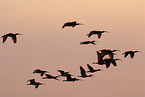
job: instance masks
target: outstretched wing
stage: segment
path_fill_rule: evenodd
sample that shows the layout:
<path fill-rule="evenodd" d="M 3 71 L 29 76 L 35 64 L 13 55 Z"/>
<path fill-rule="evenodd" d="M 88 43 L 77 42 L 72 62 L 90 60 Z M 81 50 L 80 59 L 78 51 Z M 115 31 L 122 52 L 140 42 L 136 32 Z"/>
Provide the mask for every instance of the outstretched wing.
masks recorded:
<path fill-rule="evenodd" d="M 2 36 L 3 40 L 3 44 L 5 42 L 8 36 Z"/>
<path fill-rule="evenodd" d="M 39 84 L 35 84 L 35 85 L 36 90 L 39 86 Z"/>
<path fill-rule="evenodd" d="M 103 33 L 97 33 L 98 38 L 100 38 L 102 34 Z"/>
<path fill-rule="evenodd" d="M 110 59 L 106 59 L 104 60 L 105 62 L 106 68 L 109 68 L 110 66 Z"/>
<path fill-rule="evenodd" d="M 87 66 L 90 71 L 94 71 L 94 70 L 88 63 Z"/>
<path fill-rule="evenodd" d="M 88 35 L 88 38 L 92 36 L 91 32 L 90 34 L 86 34 Z"/>
<path fill-rule="evenodd" d="M 117 64 L 115 60 L 113 58 L 111 61 L 114 66 L 117 66 Z"/>
<path fill-rule="evenodd" d="M 126 58 L 127 57 L 129 53 L 127 52 L 125 52 L 124 58 Z"/>
<path fill-rule="evenodd" d="M 81 75 L 84 76 L 86 76 L 86 71 L 82 68 L 84 67 L 80 66 Z"/>
<path fill-rule="evenodd" d="M 12 36 L 11 37 L 14 43 L 18 42 L 17 41 L 16 35 Z"/>
<path fill-rule="evenodd" d="M 130 57 L 133 58 L 134 57 L 134 53 L 130 53 Z"/>

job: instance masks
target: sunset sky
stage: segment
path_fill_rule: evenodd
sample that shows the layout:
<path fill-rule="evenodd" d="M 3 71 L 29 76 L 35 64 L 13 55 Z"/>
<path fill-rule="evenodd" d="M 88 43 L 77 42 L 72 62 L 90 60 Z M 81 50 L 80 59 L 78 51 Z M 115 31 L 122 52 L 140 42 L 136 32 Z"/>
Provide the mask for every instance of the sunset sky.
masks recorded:
<path fill-rule="evenodd" d="M 0 45 L 0 97 L 145 97 L 145 62 L 143 61 L 145 57 L 145 17 L 145 6 L 144 8 L 145 3 L 144 0 L 0 0 L 0 34 L 1 36 L 10 32 L 14 33 L 18 32 L 22 34 L 22 36 L 17 36 L 18 40 L 15 45 L 9 37 L 3 45 L 1 38 Z M 84 79 L 80 78 L 83 81 L 73 82 L 65 82 L 53 80 L 45 80 L 41 78 L 38 74 L 33 74 L 34 70 L 39 68 L 43 70 L 47 70 L 50 74 L 55 75 L 59 75 L 58 69 L 61 69 L 65 71 L 70 71 L 70 73 L 76 77 L 80 75 L 79 67 L 81 66 L 88 71 L 87 64 L 90 64 L 94 68 L 101 69 L 104 71 L 93 73 L 94 77 Z M 91 63 L 97 61 L 96 51 L 103 49 L 117 49 L 121 51 L 116 53 L 115 58 L 123 59 L 121 61 L 117 61 L 117 68 L 112 65 L 108 69 L 104 66 L 93 64 Z M 94 30 L 105 30 L 110 33 L 104 33 L 99 40 L 95 35 L 89 38 L 85 35 Z M 26 85 L 28 80 L 33 78 L 37 81 L 41 82 L 45 84 L 45 86 L 41 86 L 37 89 L 33 88 L 35 87 Z M 137 50 L 142 53 L 136 53 L 135 57 L 132 60 L 130 57 L 124 58 L 122 53 L 129 50 Z M 63 24 L 70 21 L 76 21 L 83 24 L 75 27 L 76 28 L 67 27 L 62 29 Z M 96 45 L 80 45 L 80 41 L 81 42 L 87 40 L 95 40 L 97 41 Z M 66 78 L 62 78 L 63 81 Z"/>

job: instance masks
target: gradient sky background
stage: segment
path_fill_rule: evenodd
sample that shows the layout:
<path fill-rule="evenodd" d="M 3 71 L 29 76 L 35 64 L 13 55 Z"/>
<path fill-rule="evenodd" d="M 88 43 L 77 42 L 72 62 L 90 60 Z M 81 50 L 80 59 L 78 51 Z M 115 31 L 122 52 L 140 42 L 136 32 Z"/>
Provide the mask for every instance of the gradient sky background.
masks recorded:
<path fill-rule="evenodd" d="M 0 66 L 1 64 L 0 73 L 0 97 L 91 97 L 145 97 L 145 75 L 145 62 L 143 61 L 145 57 L 144 44 L 145 38 L 144 28 L 145 24 L 145 15 L 144 4 L 143 0 L 0 0 L 0 32 L 1 36 L 9 32 L 19 32 L 24 35 L 18 37 L 18 41 L 15 45 L 10 38 L 3 44 L 1 39 L 0 46 Z M 75 82 L 74 83 L 51 80 L 42 80 L 40 76 L 36 74 L 32 74 L 33 71 L 38 68 L 49 71 L 53 75 L 58 75 L 57 69 L 62 69 L 66 71 L 70 71 L 70 73 L 76 76 L 80 75 L 79 66 L 83 66 L 87 70 L 86 64 L 90 64 L 95 68 L 99 68 L 103 70 L 103 72 L 94 73 L 95 77 L 91 78 L 83 79 L 83 81 Z M 109 49 L 118 49 L 122 51 L 117 53 L 116 58 L 120 58 L 124 61 L 117 61 L 118 67 L 111 66 L 108 70 L 105 66 L 93 65 L 91 63 L 97 61 L 96 51 L 104 48 Z M 106 30 L 110 33 L 104 33 L 101 39 L 99 39 L 95 36 L 90 37 L 92 38 L 87 38 L 86 34 L 93 30 Z M 27 80 L 35 77 L 36 81 L 42 82 L 47 86 L 40 86 L 37 90 L 32 86 L 27 86 Z M 63 24 L 68 21 L 72 21 L 75 20 L 85 25 L 82 26 L 78 26 L 74 28 L 67 28 L 61 29 Z M 124 52 L 128 50 L 138 50 L 142 53 L 137 53 L 133 60 L 128 57 L 125 60 L 122 55 L 123 51 Z M 96 46 L 91 45 L 83 46 L 82 44 L 80 47 L 80 42 L 86 40 L 94 40 L 98 41 Z"/>

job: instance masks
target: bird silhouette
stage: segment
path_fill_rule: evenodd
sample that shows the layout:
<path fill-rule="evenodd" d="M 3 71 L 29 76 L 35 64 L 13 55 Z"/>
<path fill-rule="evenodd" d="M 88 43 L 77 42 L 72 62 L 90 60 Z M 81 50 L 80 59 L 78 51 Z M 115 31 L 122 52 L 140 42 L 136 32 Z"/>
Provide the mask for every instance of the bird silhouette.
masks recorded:
<path fill-rule="evenodd" d="M 92 32 L 91 30 L 89 34 L 87 34 L 88 38 L 92 36 L 92 35 L 96 35 L 97 33 L 98 38 L 101 38 L 103 32 L 104 33 L 105 32 L 110 33 L 107 31 L 97 31 L 93 30 Z"/>
<path fill-rule="evenodd" d="M 86 71 L 92 73 L 99 71 L 103 71 L 100 69 L 95 69 L 88 64 L 87 65 L 87 66 L 89 70 L 90 71 Z"/>
<path fill-rule="evenodd" d="M 67 73 L 68 74 L 70 72 L 66 72 L 62 70 L 58 70 L 56 71 L 60 72 L 61 75 L 58 76 L 62 76 L 65 77 Z"/>
<path fill-rule="evenodd" d="M 11 37 L 14 43 L 18 42 L 17 41 L 17 39 L 16 35 L 23 35 L 19 33 L 12 34 L 14 33 L 10 33 L 6 34 L 0 37 L 3 38 L 3 44 L 7 39 L 7 37 Z"/>
<path fill-rule="evenodd" d="M 122 60 L 120 59 L 107 59 L 107 58 L 103 60 L 106 67 L 107 68 L 109 68 L 111 63 L 115 66 L 117 66 L 116 60 L 117 61 L 118 60 Z"/>
<path fill-rule="evenodd" d="M 117 54 L 113 52 L 119 51 L 121 50 L 107 50 L 107 54 L 108 54 L 110 59 L 114 59 L 114 55 Z"/>
<path fill-rule="evenodd" d="M 78 23 L 75 21 L 72 22 L 67 22 L 62 26 L 62 30 L 64 27 L 73 27 L 73 28 L 78 25 L 84 25 L 80 23 Z"/>
<path fill-rule="evenodd" d="M 93 64 L 97 64 L 104 65 L 105 63 L 104 59 L 105 55 L 109 55 L 110 59 L 113 59 L 114 55 L 113 51 L 111 54 L 111 51 L 106 49 L 103 49 L 98 51 L 96 51 L 97 55 L 97 59 L 98 61 L 97 62 L 93 62 Z M 99 51 L 100 51 L 102 52 L 100 53 Z"/>
<path fill-rule="evenodd" d="M 125 59 L 130 53 L 130 56 L 133 60 L 135 53 L 140 52 L 141 51 L 125 51 L 127 52 L 123 53 Z"/>
<path fill-rule="evenodd" d="M 47 76 L 42 78 L 43 79 L 51 79 L 60 80 L 56 78 L 59 76 L 53 76 L 49 74 L 44 74 Z"/>
<path fill-rule="evenodd" d="M 39 72 L 42 77 L 44 75 L 44 73 L 48 73 L 48 72 L 43 70 L 37 69 L 36 70 L 35 69 L 33 73 L 38 73 L 39 75 Z"/>
<path fill-rule="evenodd" d="M 79 81 L 80 80 L 81 82 L 81 79 L 73 78 L 72 78 L 70 74 L 66 74 L 66 80 L 63 80 L 63 82 L 68 81 L 68 82 L 72 82 Z"/>
<path fill-rule="evenodd" d="M 112 59 L 114 58 L 114 55 L 117 54 L 113 52 L 119 51 L 121 50 L 113 50 L 107 49 L 109 50 L 105 49 L 102 49 L 101 51 L 100 49 L 102 56 L 109 55 L 109 58 Z"/>
<path fill-rule="evenodd" d="M 94 76 L 92 75 L 87 75 L 86 72 L 82 66 L 80 66 L 80 70 L 81 76 L 77 76 L 80 77 L 85 78 Z"/>
<path fill-rule="evenodd" d="M 35 85 L 36 90 L 39 86 L 40 85 L 45 85 L 43 83 L 37 82 L 36 83 L 35 79 L 31 79 L 27 81 L 28 82 L 29 81 L 30 83 L 26 85 Z"/>
<path fill-rule="evenodd" d="M 81 44 L 79 45 L 86 44 L 90 44 L 97 45 L 94 43 L 98 41 L 84 41 L 79 43 Z"/>

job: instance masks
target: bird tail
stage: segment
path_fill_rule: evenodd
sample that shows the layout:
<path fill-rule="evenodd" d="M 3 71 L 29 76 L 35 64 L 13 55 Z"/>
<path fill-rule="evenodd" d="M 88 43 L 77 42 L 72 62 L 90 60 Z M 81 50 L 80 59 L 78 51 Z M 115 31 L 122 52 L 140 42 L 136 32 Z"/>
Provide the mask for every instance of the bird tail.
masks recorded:
<path fill-rule="evenodd" d="M 91 44 L 96 45 L 95 42 L 97 41 L 92 41 Z"/>

